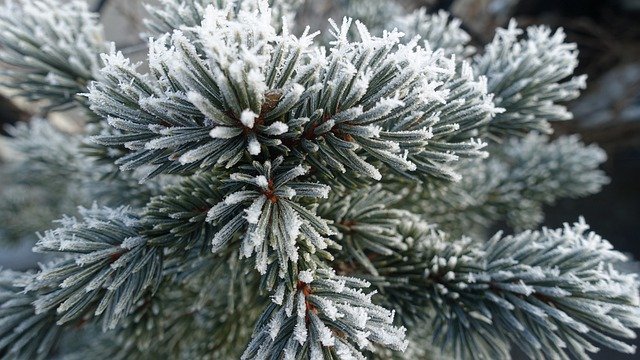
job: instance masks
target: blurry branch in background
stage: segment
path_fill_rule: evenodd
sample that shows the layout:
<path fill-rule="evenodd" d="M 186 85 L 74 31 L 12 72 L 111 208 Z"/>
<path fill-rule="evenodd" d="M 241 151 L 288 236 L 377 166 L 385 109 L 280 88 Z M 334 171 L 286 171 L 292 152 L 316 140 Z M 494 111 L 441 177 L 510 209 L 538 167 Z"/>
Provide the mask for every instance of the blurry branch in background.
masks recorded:
<path fill-rule="evenodd" d="M 103 11 L 106 6 L 109 2 L 109 0 L 99 0 L 97 4 L 95 6 L 93 11 L 99 13 Z"/>
<path fill-rule="evenodd" d="M 7 135 L 6 126 L 15 124 L 20 121 L 27 121 L 32 115 L 18 107 L 8 98 L 4 96 L 0 95 L 0 134 Z M 0 162 L 1 160 L 1 154 L 0 152 Z"/>

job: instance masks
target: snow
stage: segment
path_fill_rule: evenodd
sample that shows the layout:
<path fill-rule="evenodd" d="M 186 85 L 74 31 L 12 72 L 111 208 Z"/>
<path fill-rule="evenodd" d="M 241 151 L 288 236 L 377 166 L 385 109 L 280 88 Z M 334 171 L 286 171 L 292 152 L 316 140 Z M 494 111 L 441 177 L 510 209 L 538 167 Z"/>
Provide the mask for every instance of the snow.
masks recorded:
<path fill-rule="evenodd" d="M 241 134 L 242 130 L 238 128 L 229 127 L 223 126 L 216 126 L 211 130 L 209 136 L 215 139 L 230 139 L 235 137 Z"/>
<path fill-rule="evenodd" d="M 143 245 L 147 242 L 146 238 L 142 236 L 137 236 L 133 237 L 129 237 L 123 240 L 123 241 L 120 246 L 121 248 L 125 249 L 130 250 Z"/>
<path fill-rule="evenodd" d="M 255 197 L 256 197 L 256 193 L 253 191 L 248 191 L 244 190 L 242 191 L 238 191 L 230 194 L 225 197 L 224 204 L 227 205 L 234 205 L 251 199 Z"/>
<path fill-rule="evenodd" d="M 353 19 L 344 17 L 340 28 L 332 18 L 328 19 L 330 26 L 329 33 L 336 39 L 330 43 L 332 46 L 337 47 L 341 45 L 349 43 L 348 38 L 348 33 L 352 23 Z"/>
<path fill-rule="evenodd" d="M 311 270 L 304 270 L 299 273 L 298 277 L 301 282 L 308 284 L 312 283 L 314 278 L 313 275 L 313 271 Z"/>
<path fill-rule="evenodd" d="M 297 262 L 298 258 L 298 249 L 296 245 L 296 241 L 299 236 L 302 223 L 300 219 L 294 212 L 290 218 L 283 218 L 284 223 L 287 240 L 286 240 L 284 245 L 286 253 L 289 259 L 293 262 Z"/>
<path fill-rule="evenodd" d="M 359 328 L 365 328 L 366 324 L 369 319 L 369 316 L 365 308 L 357 307 L 346 306 L 341 308 L 345 313 L 351 316 L 350 320 L 354 322 L 355 326 Z"/>
<path fill-rule="evenodd" d="M 248 140 L 247 148 L 250 154 L 254 156 L 260 155 L 261 151 L 261 146 L 257 139 L 254 135 L 249 137 L 249 142 Z"/>
<path fill-rule="evenodd" d="M 256 176 L 255 181 L 258 186 L 263 189 L 266 190 L 268 189 L 269 185 L 267 178 L 263 175 L 258 175 L 260 176 Z"/>
<path fill-rule="evenodd" d="M 276 136 L 281 135 L 285 133 L 289 130 L 287 125 L 285 123 L 278 121 L 276 121 L 270 125 L 265 129 L 265 133 Z"/>
<path fill-rule="evenodd" d="M 286 284 L 282 283 L 277 287 L 276 291 L 272 297 L 272 301 L 276 304 L 281 305 L 283 304 L 283 302 L 285 291 L 285 285 Z"/>
<path fill-rule="evenodd" d="M 257 224 L 260 216 L 262 213 L 262 208 L 266 201 L 266 199 L 264 196 L 260 196 L 256 198 L 250 207 L 244 210 L 246 214 L 245 218 L 249 224 Z"/>
<path fill-rule="evenodd" d="M 295 341 L 296 340 L 301 346 L 305 343 L 307 339 L 308 333 L 306 326 L 304 322 L 304 318 L 298 318 L 298 319 L 295 326 L 293 332 Z"/>
<path fill-rule="evenodd" d="M 268 325 L 270 335 L 272 340 L 275 340 L 279 333 L 282 325 L 284 321 L 284 313 L 282 312 L 277 312 L 275 316 L 274 315 Z"/>
<path fill-rule="evenodd" d="M 333 336 L 333 332 L 327 327 L 323 324 L 321 323 L 319 327 L 320 342 L 323 344 L 321 345 L 326 347 L 335 345 L 335 337 Z"/>

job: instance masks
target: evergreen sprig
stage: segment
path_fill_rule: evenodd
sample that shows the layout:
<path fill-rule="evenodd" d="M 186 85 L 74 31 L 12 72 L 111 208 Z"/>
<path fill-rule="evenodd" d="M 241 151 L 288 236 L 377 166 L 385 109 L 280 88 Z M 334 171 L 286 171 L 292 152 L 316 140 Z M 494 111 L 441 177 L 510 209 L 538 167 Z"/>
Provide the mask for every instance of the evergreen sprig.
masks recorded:
<path fill-rule="evenodd" d="M 369 188 L 365 188 L 345 196 L 340 193 L 332 194 L 328 201 L 320 205 L 318 209 L 319 215 L 333 221 L 332 227 L 337 243 L 341 244 L 342 250 L 338 257 L 346 259 L 353 259 L 373 274 L 378 274 L 368 255 L 372 253 L 387 255 L 397 254 L 407 249 L 407 245 L 397 231 L 397 226 L 409 219 L 419 219 L 416 215 L 396 207 L 405 197 L 401 194 L 396 194 L 383 190 L 380 185 Z"/>
<path fill-rule="evenodd" d="M 55 325 L 56 318 L 54 313 L 48 312 L 37 314 L 32 304 L 38 298 L 32 293 L 24 293 L 24 287 L 32 280 L 32 275 L 5 270 L 1 270 L 0 275 L 0 324 L 0 348 L 3 352 L 3 357 L 14 359 L 45 359 L 56 345 L 61 333 L 61 329 Z"/>
<path fill-rule="evenodd" d="M 303 198 L 327 198 L 330 187 L 316 183 L 293 181 L 307 173 L 307 169 L 299 165 L 289 166 L 283 163 L 284 159 L 280 157 L 271 162 L 262 163 L 254 162 L 248 172 L 232 173 L 222 186 L 227 196 L 208 211 L 206 221 L 220 225 L 212 240 L 212 251 L 216 253 L 226 248 L 236 233 L 241 231 L 242 235 L 241 252 L 242 256 L 247 258 L 255 254 L 256 269 L 262 274 L 266 274 L 269 268 L 277 268 L 281 277 L 288 273 L 290 263 L 295 264 L 299 261 L 299 248 L 307 253 L 316 253 L 329 260 L 333 258 L 325 249 L 335 244 L 326 237 L 332 233 L 326 220 L 319 217 L 296 200 Z"/>
<path fill-rule="evenodd" d="M 225 359 L 240 358 L 245 347 L 250 338 L 253 327 L 268 299 L 255 296 L 253 286 L 257 286 L 258 277 L 250 263 L 231 258 L 227 261 L 217 261 L 209 263 L 207 269 L 172 279 L 164 279 L 165 282 L 153 296 L 144 296 L 122 326 L 114 331 L 103 333 L 98 329 L 92 328 L 83 329 L 90 335 L 99 339 L 92 347 L 79 348 L 70 355 L 68 359 L 157 359 L 157 357 L 211 359 Z M 211 277 L 216 278 L 215 282 L 211 283 Z"/>
<path fill-rule="evenodd" d="M 513 345 L 532 358 L 586 358 L 600 346 L 630 353 L 636 350 L 626 342 L 640 326 L 638 280 L 616 268 L 626 258 L 580 222 L 557 230 L 523 231 L 539 224 L 543 207 L 561 197 L 580 197 L 597 192 L 608 181 L 598 167 L 606 159 L 603 150 L 572 137 L 549 138 L 531 131 L 548 132 L 549 122 L 571 117 L 562 103 L 576 97 L 584 86 L 584 77 L 571 77 L 577 65 L 575 44 L 565 44 L 563 34 L 541 27 L 499 29 L 495 40 L 474 55 L 459 21 L 442 12 L 431 16 L 423 9 L 404 16 L 398 4 L 386 2 L 387 13 L 372 22 L 374 29 L 346 16 L 339 24 L 330 20 L 326 37 L 305 30 L 299 37 L 290 32 L 294 1 L 261 0 L 189 1 L 165 0 L 148 7 L 150 18 L 145 22 L 152 36 L 146 62 L 137 64 L 103 43 L 96 17 L 81 2 L 22 0 L 3 5 L 0 17 L 1 60 L 13 66 L 4 78 L 29 100 L 47 100 L 52 108 L 82 107 L 89 118 L 76 134 L 63 133 L 42 119 L 11 130 L 9 165 L 0 173 L 19 198 L 33 186 L 30 196 L 0 207 L 0 213 L 26 223 L 25 216 L 72 210 L 72 205 L 100 203 L 67 216 L 40 237 L 34 249 L 48 256 L 38 272 L 0 271 L 0 354 L 16 359 L 47 358 L 56 353 L 72 358 L 297 359 L 507 358 Z M 503 220 L 522 233 L 485 239 L 487 228 Z M 366 20 L 373 15 L 369 4 L 351 7 Z M 0 235 L 16 232 L 13 224 L 0 226 Z M 30 212 L 39 199 L 44 212 Z"/>
<path fill-rule="evenodd" d="M 164 0 L 160 0 L 158 4 L 145 4 L 145 8 L 148 13 L 148 17 L 144 21 L 145 26 L 152 35 L 160 35 L 171 32 L 177 29 L 189 33 L 193 27 L 199 26 L 203 20 L 206 9 L 209 5 L 213 5 L 218 9 L 229 9 L 229 16 L 235 17 L 240 10 L 255 10 L 261 7 L 265 8 L 271 6 L 273 22 L 279 27 L 292 25 L 292 22 L 295 17 L 295 8 L 301 5 L 305 0 L 271 0 L 268 4 L 264 2 L 258 2 L 251 0 L 188 0 L 182 1 Z"/>
<path fill-rule="evenodd" d="M 132 64 L 119 53 L 113 53 L 103 58 L 107 66 L 102 70 L 106 80 L 92 84 L 89 96 L 93 111 L 109 119 L 110 124 L 117 132 L 95 138 L 99 143 L 109 146 L 125 146 L 131 151 L 119 160 L 122 170 L 133 169 L 143 164 L 155 165 L 156 169 L 150 176 L 163 172 L 178 173 L 221 164 L 231 167 L 238 163 L 245 154 L 257 156 L 266 148 L 279 148 L 285 138 L 291 138 L 307 119 L 284 117 L 299 100 L 309 73 L 294 72 L 312 39 L 306 35 L 299 39 L 287 34 L 277 35 L 270 23 L 270 12 L 242 12 L 243 16 L 235 20 L 226 18 L 229 10 L 219 10 L 209 7 L 203 25 L 195 29 L 198 40 L 191 41 L 178 30 L 170 37 L 151 42 L 149 56 L 150 74 L 141 74 L 136 71 L 138 64 Z M 200 52 L 207 59 L 200 59 Z M 169 40 L 171 47 L 165 46 Z"/>
<path fill-rule="evenodd" d="M 609 180 L 599 167 L 606 159 L 605 151 L 595 146 L 583 144 L 577 136 L 562 137 L 552 141 L 547 136 L 532 133 L 521 139 L 511 139 L 500 146 L 490 150 L 492 154 L 487 159 L 468 162 L 461 167 L 462 181 L 443 188 L 439 185 L 424 187 L 410 196 L 406 208 L 414 212 L 425 214 L 428 219 L 438 224 L 449 233 L 461 235 L 462 230 L 467 234 L 482 233 L 497 222 L 503 220 L 511 227 L 518 230 L 536 228 L 544 219 L 542 206 L 553 205 L 558 198 L 576 198 L 598 193 Z"/>
<path fill-rule="evenodd" d="M 381 179 L 380 167 L 371 163 L 370 158 L 408 176 L 412 173 L 455 179 L 456 175 L 448 164 L 461 156 L 481 156 L 482 142 L 463 132 L 453 135 L 461 126 L 472 128 L 487 121 L 495 110 L 485 88 L 472 80 L 469 66 L 461 66 L 461 80 L 456 80 L 456 65 L 437 52 L 433 53 L 414 44 L 400 45 L 400 33 L 390 33 L 381 38 L 372 37 L 361 23 L 356 24 L 362 40 L 354 42 L 347 39 L 351 21 L 333 25 L 336 40 L 330 53 L 326 55 L 311 46 L 313 35 L 296 38 L 285 32 L 280 34 L 270 25 L 270 12 L 263 10 L 251 13 L 241 10 L 237 19 L 228 20 L 228 10 L 215 10 L 211 6 L 204 16 L 203 25 L 193 30 L 198 40 L 191 40 L 178 31 L 171 36 L 151 43 L 149 56 L 150 74 L 138 74 L 135 66 L 117 52 L 104 57 L 103 81 L 92 84 L 89 96 L 93 111 L 107 119 L 117 131 L 94 138 L 104 146 L 126 146 L 131 151 L 117 161 L 123 170 L 130 170 L 144 164 L 154 165 L 155 169 L 149 176 L 164 172 L 172 173 L 211 168 L 217 164 L 233 167 L 244 156 L 258 157 L 265 151 L 283 154 L 293 153 L 330 179 L 349 170 L 377 180 Z M 243 49 L 255 43 L 266 43 L 249 51 Z M 462 97 L 472 94 L 474 101 L 466 103 Z"/>
<path fill-rule="evenodd" d="M 408 38 L 412 38 L 418 35 L 431 49 L 442 49 L 447 56 L 454 55 L 458 58 L 463 59 L 473 54 L 476 50 L 469 44 L 471 40 L 471 36 L 461 28 L 461 20 L 453 18 L 450 14 L 443 10 L 433 14 L 428 13 L 426 8 L 420 8 L 407 15 L 401 15 L 392 20 L 392 24 L 405 33 Z"/>
<path fill-rule="evenodd" d="M 76 0 L 65 2 L 50 0 L 31 1 L 27 0 L 7 1 L 0 12 L 0 41 L 3 45 L 3 50 L 0 54 L 0 62 L 9 66 L 0 73 L 4 85 L 14 88 L 18 94 L 30 100 L 47 100 L 46 109 L 57 109 L 73 106 L 79 93 L 85 92 L 89 82 L 94 79 L 102 64 L 98 55 L 106 49 L 102 26 L 98 23 L 96 15 L 89 12 L 86 2 Z"/>
<path fill-rule="evenodd" d="M 62 130 L 45 119 L 35 118 L 26 123 L 21 123 L 6 129 L 10 136 L 2 140 L 11 160 L 0 169 L 0 178 L 3 185 L 0 189 L 0 210 L 6 222 L 0 233 L 3 241 L 16 243 L 24 239 L 35 239 L 35 233 L 48 229 L 53 221 L 59 218 L 61 213 L 72 215 L 76 213 L 77 206 L 90 206 L 93 202 L 98 201 L 107 206 L 145 206 L 152 196 L 160 194 L 164 184 L 171 183 L 174 179 L 160 178 L 140 184 L 139 179 L 146 169 L 140 169 L 131 173 L 121 173 L 106 157 L 93 155 L 94 152 L 104 154 L 106 150 L 85 144 L 83 134 Z"/>
<path fill-rule="evenodd" d="M 413 323 L 427 319 L 433 328 L 433 340 L 459 358 L 504 358 L 509 356 L 509 343 L 519 347 L 531 358 L 585 358 L 602 346 L 633 354 L 635 348 L 617 339 L 636 338 L 632 328 L 638 328 L 639 302 L 636 274 L 624 274 L 615 269 L 615 264 L 626 260 L 626 256 L 612 249 L 611 245 L 593 232 L 588 232 L 588 227 L 581 218 L 578 223 L 556 230 L 529 231 L 505 238 L 499 233 L 485 243 L 464 239 L 453 242 L 446 234 L 420 224 L 401 226 L 399 231 L 411 245 L 410 249 L 398 256 L 380 257 L 374 260 L 378 275 L 365 277 L 380 289 L 381 295 L 396 308 L 403 320 Z"/>
<path fill-rule="evenodd" d="M 144 210 L 142 220 L 145 224 L 144 234 L 150 238 L 149 242 L 155 246 L 167 247 L 176 252 L 183 252 L 187 253 L 192 249 L 198 249 L 204 252 L 209 250 L 212 237 L 216 229 L 211 223 L 206 221 L 208 211 L 216 204 L 223 199 L 224 194 L 219 187 L 223 184 L 216 176 L 209 174 L 203 174 L 188 178 L 178 183 L 165 188 L 162 195 L 152 197 Z"/>
<path fill-rule="evenodd" d="M 489 128 L 490 133 L 497 136 L 508 135 L 521 135 L 533 130 L 544 133 L 551 132 L 549 121 L 567 120 L 572 118 L 572 114 L 560 103 L 575 99 L 586 86 L 586 75 L 572 76 L 578 64 L 577 58 L 578 54 L 576 43 L 565 43 L 565 34 L 561 28 L 553 32 L 546 26 L 530 26 L 526 30 L 526 36 L 522 36 L 525 32 L 517 27 L 517 23 L 513 19 L 506 29 L 497 29 L 495 39 L 485 47 L 484 52 L 474 57 L 474 69 L 477 75 L 487 76 L 488 82 L 488 91 L 494 94 L 496 105 L 507 110 L 493 119 Z"/>
<path fill-rule="evenodd" d="M 60 221 L 62 227 L 45 233 L 33 249 L 38 252 L 70 254 L 45 265 L 26 287 L 25 291 L 37 293 L 37 298 L 33 303 L 37 315 L 55 310 L 58 316 L 57 324 L 62 325 L 71 321 L 80 319 L 89 313 L 94 317 L 102 319 L 102 330 L 112 329 L 131 312 L 139 299 L 147 292 L 152 293 L 156 292 L 163 275 L 162 249 L 149 246 L 147 238 L 139 235 L 139 217 L 131 210 L 127 208 L 115 209 L 93 207 L 89 209 L 79 209 L 83 220 L 67 217 Z"/>
<path fill-rule="evenodd" d="M 405 328 L 393 326 L 394 313 L 371 302 L 373 293 L 365 293 L 361 289 L 369 287 L 368 282 L 355 278 L 336 276 L 331 270 L 319 269 L 314 272 L 307 270 L 300 272 L 296 290 L 286 294 L 283 286 L 275 293 L 272 304 L 267 307 L 257 323 L 256 332 L 241 359 L 258 359 L 269 358 L 276 354 L 282 354 L 282 358 L 289 359 L 302 358 L 315 359 L 342 358 L 365 359 L 362 350 L 371 350 L 373 345 L 377 344 L 396 350 L 404 350 L 407 344 L 404 338 Z"/>

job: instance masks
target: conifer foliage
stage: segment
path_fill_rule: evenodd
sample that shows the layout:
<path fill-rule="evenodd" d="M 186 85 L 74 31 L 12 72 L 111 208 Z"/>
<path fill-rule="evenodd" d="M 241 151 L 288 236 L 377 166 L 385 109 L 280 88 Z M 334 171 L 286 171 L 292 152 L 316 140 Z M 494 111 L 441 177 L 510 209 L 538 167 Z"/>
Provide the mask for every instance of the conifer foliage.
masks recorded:
<path fill-rule="evenodd" d="M 88 118 L 81 132 L 68 135 L 41 119 L 10 129 L 12 155 L 0 174 L 9 189 L 18 189 L 25 178 L 35 192 L 19 197 L 0 191 L 0 214 L 11 226 L 0 225 L 0 240 L 8 242 L 26 238 L 34 228 L 42 230 L 33 250 L 47 255 L 37 272 L 0 271 L 0 354 L 7 359 L 84 358 L 103 359 L 423 359 L 445 357 L 484 359 L 507 358 L 514 346 L 533 359 L 587 358 L 601 347 L 631 353 L 636 349 L 626 342 L 640 326 L 640 303 L 637 278 L 618 267 L 628 259 L 588 228 L 583 219 L 561 229 L 528 230 L 542 222 L 542 206 L 563 197 L 577 197 L 597 193 L 608 180 L 598 167 L 606 159 L 603 151 L 572 136 L 549 140 L 550 122 L 572 117 L 562 103 L 578 96 L 585 78 L 572 76 L 577 64 L 575 45 L 565 43 L 563 33 L 536 26 L 522 31 L 514 21 L 483 49 L 473 48 L 459 21 L 445 13 L 431 14 L 425 9 L 404 15 L 399 6 L 375 20 L 362 4 L 349 7 L 363 18 L 330 21 L 322 34 L 307 29 L 294 34 L 295 9 L 302 1 L 230 0 L 164 0 L 147 5 L 148 57 L 137 64 L 103 40 L 102 28 L 82 1 L 9 0 L 0 10 L 0 56 L 3 85 L 17 89 L 17 94 L 44 105 L 44 112 L 77 106 Z M 55 187 L 57 194 L 40 201 L 40 217 L 32 217 L 21 233 L 18 219 L 31 216 L 37 197 Z M 516 234 L 487 236 L 488 228 L 503 220 Z M 70 211 L 49 230 L 52 211 Z M 53 177 L 55 181 L 36 181 L 37 173 Z"/>

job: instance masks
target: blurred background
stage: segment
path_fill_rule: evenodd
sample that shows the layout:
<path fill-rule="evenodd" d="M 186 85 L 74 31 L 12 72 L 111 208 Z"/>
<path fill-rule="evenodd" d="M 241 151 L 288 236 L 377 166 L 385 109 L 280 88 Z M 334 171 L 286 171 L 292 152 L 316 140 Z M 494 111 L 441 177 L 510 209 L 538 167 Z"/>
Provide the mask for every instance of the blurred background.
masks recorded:
<path fill-rule="evenodd" d="M 566 222 L 573 222 L 582 214 L 594 230 L 610 241 L 620 250 L 640 260 L 640 0 L 400 0 L 407 10 L 427 5 L 432 13 L 444 8 L 463 21 L 463 28 L 473 37 L 473 45 L 481 46 L 491 41 L 496 27 L 506 26 L 510 18 L 515 17 L 521 26 L 546 24 L 553 28 L 563 27 L 569 41 L 577 43 L 580 53 L 580 66 L 577 74 L 588 74 L 588 88 L 581 97 L 569 105 L 576 118 L 572 121 L 554 123 L 556 135 L 578 133 L 586 143 L 596 143 L 607 151 L 609 159 L 604 168 L 612 181 L 600 194 L 579 200 L 564 200 L 546 209 L 545 225 L 555 228 Z M 144 29 L 141 20 L 145 16 L 141 0 L 91 0 L 90 5 L 101 14 L 109 40 L 115 41 L 122 50 L 134 58 L 142 59 L 146 48 L 140 36 Z M 349 4 L 348 0 L 309 0 L 298 15 L 298 23 L 310 24 L 313 30 L 326 27 L 325 18 L 343 16 L 337 10 Z M 32 115 L 26 105 L 10 98 L 11 93 L 0 87 L 0 129 L 5 125 L 28 120 Z M 24 246 L 0 249 L 0 266 L 17 269 L 29 268 L 38 260 L 31 252 L 32 243 L 23 242 Z M 640 358 L 602 351 L 595 359 L 623 359 Z M 3 151 L 0 142 L 0 163 Z M 64 114 L 64 119 L 73 118 L 68 114 Z"/>

